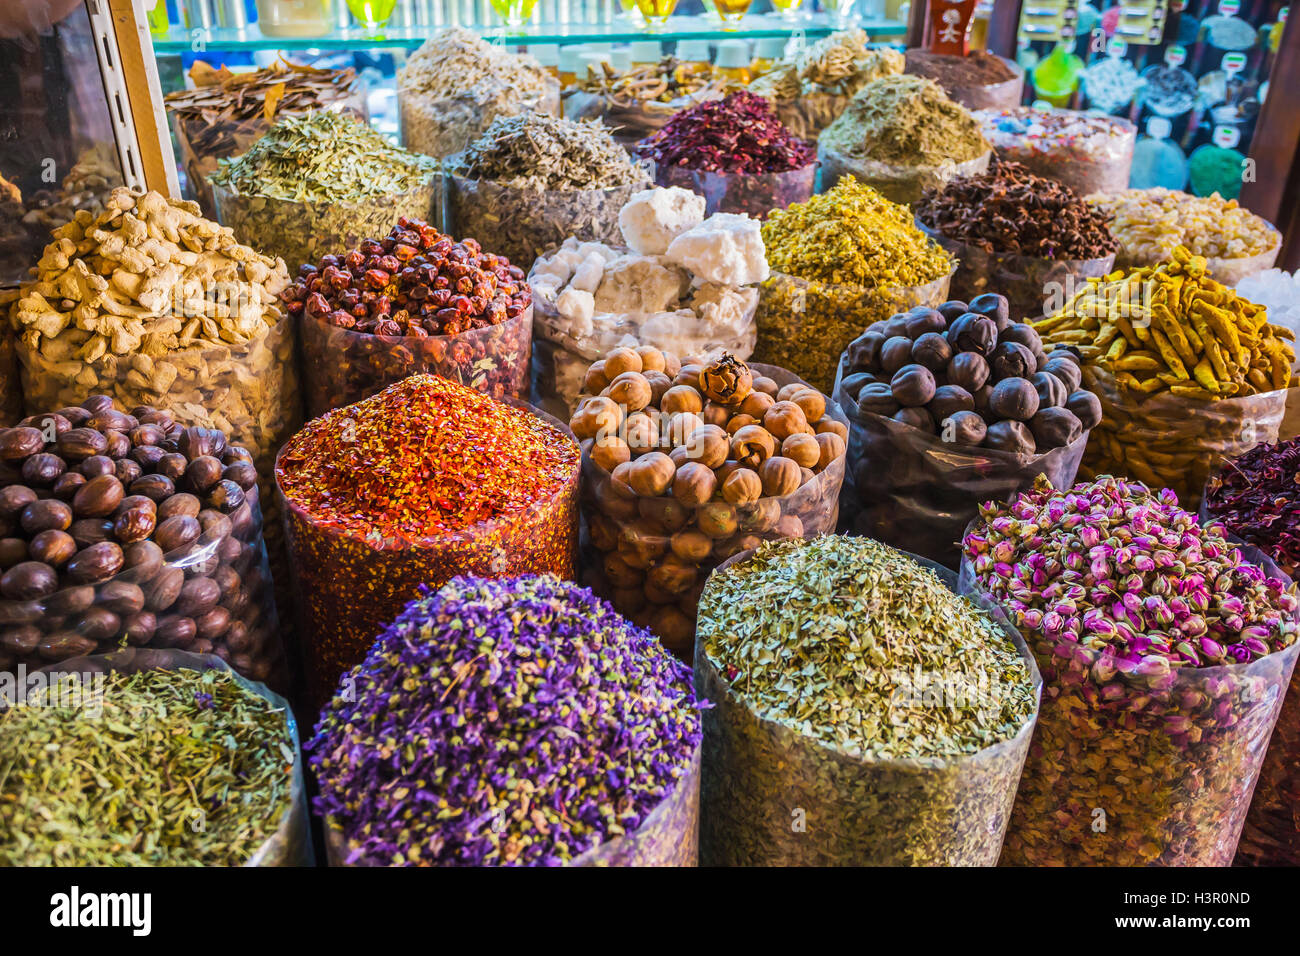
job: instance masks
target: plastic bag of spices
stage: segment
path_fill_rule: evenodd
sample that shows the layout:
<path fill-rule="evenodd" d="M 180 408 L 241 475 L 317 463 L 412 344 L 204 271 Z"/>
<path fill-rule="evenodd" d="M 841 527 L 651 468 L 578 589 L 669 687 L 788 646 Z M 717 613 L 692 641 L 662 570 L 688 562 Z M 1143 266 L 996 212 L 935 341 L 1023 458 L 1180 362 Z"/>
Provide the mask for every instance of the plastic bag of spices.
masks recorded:
<path fill-rule="evenodd" d="M 1004 865 L 1161 865 L 1226 866 L 1232 863 L 1265 755 L 1300 649 L 1300 642 L 1245 663 L 1203 667 L 1174 667 L 1154 656 L 1137 665 L 1083 645 L 1062 630 L 1053 635 L 1027 623 L 1020 627 L 1043 673 L 1045 694 L 1001 858 Z M 1272 580 L 1286 580 L 1276 565 L 1254 548 L 1240 547 L 1241 557 Z M 968 594 L 985 594 L 968 554 L 959 569 L 959 591 Z M 1294 602 L 1284 616 L 1297 621 Z"/>
<path fill-rule="evenodd" d="M 456 235 L 475 236 L 484 246 L 526 270 L 543 251 L 558 245 L 570 235 L 581 240 L 618 244 L 623 240 L 618 223 L 619 212 L 632 196 L 648 186 L 648 178 L 639 178 L 636 182 L 603 188 L 556 190 L 542 190 L 468 179 L 451 172 L 447 178 L 447 215 L 450 232 Z"/>
<path fill-rule="evenodd" d="M 1102 422 L 1094 429 L 1078 473 L 1084 479 L 1106 474 L 1127 476 L 1155 488 L 1173 488 L 1185 508 L 1197 509 L 1208 476 L 1221 459 L 1232 459 L 1258 444 L 1276 441 L 1285 409 L 1286 389 L 1235 398 L 1205 400 L 1162 393 L 1146 397 L 1119 388 L 1112 374 L 1095 366 L 1084 366 L 1084 386 L 1099 397 L 1103 412 Z"/>
<path fill-rule="evenodd" d="M 315 417 L 370 396 L 395 382 L 414 374 L 430 373 L 459 382 L 495 398 L 526 398 L 528 393 L 533 314 L 531 306 L 521 314 L 500 323 L 451 335 L 417 337 L 376 335 L 342 328 L 305 314 L 301 318 L 305 405 L 308 417 Z"/>
<path fill-rule="evenodd" d="M 1100 192 L 1119 192 L 1128 187 L 1137 131 L 1133 123 L 1120 118 L 1076 111 L 1013 106 L 1009 108 L 982 110 L 976 113 L 986 139 L 992 144 L 999 158 L 1023 164 L 1034 174 L 1059 181 L 1084 196 Z"/>
<path fill-rule="evenodd" d="M 90 688 L 93 692 L 95 676 L 113 673 L 130 674 L 156 670 L 231 671 L 236 685 L 266 701 L 276 710 L 282 712 L 292 752 L 292 781 L 287 798 L 287 807 L 271 835 L 242 865 L 246 867 L 309 867 L 316 864 L 309 829 L 309 816 L 298 725 L 289 702 L 260 682 L 247 679 L 220 657 L 209 654 L 196 654 L 184 650 L 129 647 L 108 653 L 70 659 L 42 667 L 37 673 L 52 678 L 62 675 L 75 675 L 81 682 L 91 681 Z"/>
<path fill-rule="evenodd" d="M 776 272 L 760 286 L 761 292 L 756 319 L 758 338 L 754 353 L 754 359 L 789 369 L 823 392 L 831 393 L 840 356 L 851 341 L 873 323 L 918 305 L 937 306 L 948 298 L 952 271 L 920 286 L 872 288 L 807 280 Z"/>
<path fill-rule="evenodd" d="M 484 132 L 497 117 L 531 113 L 561 116 L 559 81 L 548 76 L 545 80 L 545 88 L 540 97 L 503 101 L 497 104 L 486 103 L 470 95 L 431 100 L 398 84 L 398 105 L 402 144 L 409 149 L 439 158 L 446 158 L 458 152 Z M 507 89 L 501 96 L 512 95 Z"/>
<path fill-rule="evenodd" d="M 1047 259 L 1008 252 L 991 252 L 945 235 L 928 227 L 918 219 L 917 227 L 950 253 L 958 265 L 950 286 L 949 294 L 956 299 L 967 300 L 988 292 L 995 292 L 1007 297 L 1012 313 L 1029 318 L 1041 316 L 1054 297 L 1062 302 L 1090 278 L 1106 276 L 1115 264 L 1115 254 L 1084 260 Z"/>
<path fill-rule="evenodd" d="M 772 209 L 783 209 L 793 203 L 805 202 L 813 194 L 818 168 L 817 161 L 806 166 L 783 172 L 759 173 L 731 172 L 717 172 L 660 164 L 656 166 L 655 184 L 662 187 L 678 187 L 692 190 L 706 198 L 706 215 L 717 213 L 747 214 L 753 218 L 764 219 Z"/>
<path fill-rule="evenodd" d="M 1042 680 L 1025 643 L 996 605 L 975 597 L 969 603 L 1014 650 L 1021 669 L 1017 690 L 1023 696 L 1022 721 L 1002 735 L 984 734 L 986 746 L 913 757 L 878 756 L 835 745 L 765 714 L 749 699 L 743 679 L 733 683 L 708 650 L 712 624 L 702 616 L 695 652 L 697 693 L 715 705 L 704 713 L 704 777 L 702 782 L 700 851 L 702 865 L 862 866 L 992 866 L 998 859 L 1037 712 Z M 993 711 L 1001 707 L 1009 672 L 968 674 L 955 681 L 949 674 L 913 673 L 908 663 L 892 673 L 885 664 L 874 682 L 895 681 L 888 705 L 891 713 L 911 705 L 924 721 L 927 708 L 957 708 L 955 714 L 971 713 L 955 700 L 995 694 Z M 956 594 L 956 574 L 905 551 L 896 557 L 934 574 L 947 593 Z M 702 615 L 710 605 L 710 591 L 723 594 L 723 572 L 753 558 L 754 551 L 733 556 L 720 568 L 702 600 Z M 806 598 L 810 620 L 830 598 L 810 593 Z M 807 673 L 815 673 L 820 662 L 807 664 Z M 754 614 L 765 613 L 757 596 Z"/>
<path fill-rule="evenodd" d="M 955 178 L 978 174 L 987 170 L 992 151 L 965 162 L 945 161 L 933 166 L 897 166 L 873 160 L 855 159 L 823 143 L 818 144 L 818 157 L 822 170 L 822 191 L 830 189 L 846 175 L 851 175 L 860 182 L 875 189 L 891 201 L 902 204 L 911 204 L 917 201 L 925 189 L 938 187 Z"/>
<path fill-rule="evenodd" d="M 228 185 L 211 184 L 218 222 L 235 230 L 235 237 L 268 255 L 281 257 L 293 273 L 302 263 L 316 263 L 325 253 L 341 254 L 356 247 L 365 238 L 385 234 L 399 217 L 442 222 L 442 176 L 437 176 L 426 184 L 396 195 L 385 195 L 353 202 L 317 202 L 242 195 Z"/>

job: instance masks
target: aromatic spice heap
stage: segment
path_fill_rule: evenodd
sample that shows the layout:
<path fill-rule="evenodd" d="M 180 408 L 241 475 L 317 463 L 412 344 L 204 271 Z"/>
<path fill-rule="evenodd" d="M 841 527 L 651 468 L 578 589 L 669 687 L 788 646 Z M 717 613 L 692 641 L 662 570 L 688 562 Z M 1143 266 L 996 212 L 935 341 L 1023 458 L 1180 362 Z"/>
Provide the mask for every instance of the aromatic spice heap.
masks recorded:
<path fill-rule="evenodd" d="M 1001 57 L 982 51 L 972 51 L 966 56 L 943 54 L 919 48 L 906 50 L 905 59 L 905 72 L 935 81 L 954 97 L 958 91 L 966 88 L 987 86 L 1006 82 L 1015 78 L 1015 73 Z"/>
<path fill-rule="evenodd" d="M 486 131 L 448 164 L 452 172 L 470 179 L 491 181 L 517 188 L 541 191 L 603 188 L 644 182 L 645 174 L 613 139 L 610 130 L 598 120 L 575 121 L 537 113 L 497 118 Z"/>
<path fill-rule="evenodd" d="M 865 85 L 856 95 L 843 114 L 821 133 L 819 143 L 856 160 L 869 160 L 895 166 L 935 166 L 945 161 L 965 163 L 986 154 L 990 148 L 972 115 L 959 104 L 952 101 L 938 84 L 922 77 L 907 75 L 892 75 L 879 78 Z"/>
<path fill-rule="evenodd" d="M 657 104 L 668 104 L 679 99 L 710 99 L 722 94 L 727 81 L 706 64 L 700 70 L 691 69 L 670 55 L 655 63 L 620 71 L 605 60 L 597 67 L 589 67 L 586 75 L 578 78 L 575 85 L 580 91 L 601 95 L 613 110 L 651 108 Z"/>
<path fill-rule="evenodd" d="M 276 614 L 270 600 L 256 473 L 251 453 L 216 430 L 180 426 L 170 413 L 146 406 L 119 412 L 108 395 L 94 395 L 78 406 L 32 416 L 0 432 L 0 570 L 0 614 L 7 626 L 0 634 L 0 670 L 21 663 L 29 668 L 129 645 L 216 654 L 247 676 L 260 681 L 279 678 L 282 663 Z"/>
<path fill-rule="evenodd" d="M 709 364 L 685 363 L 652 347 L 615 349 L 590 367 L 570 427 L 584 443 L 586 510 L 592 546 L 602 556 L 597 589 L 610 594 L 617 608 L 636 622 L 653 628 L 671 650 L 687 653 L 692 639 L 695 602 L 710 571 L 722 560 L 771 537 L 802 536 L 833 531 L 844 466 L 846 423 L 825 396 L 781 370 L 771 370 L 782 382 L 726 354 Z"/>
<path fill-rule="evenodd" d="M 1090 108 L 1108 112 L 1119 110 L 1131 103 L 1144 82 L 1134 65 L 1126 58 L 1108 56 L 1086 68 L 1082 74 L 1082 88 Z"/>
<path fill-rule="evenodd" d="M 757 319 L 760 334 L 753 358 L 791 370 L 825 392 L 831 388 L 837 362 L 844 349 L 866 326 L 915 305 L 937 305 L 945 299 L 952 264 L 945 252 L 916 227 L 909 209 L 891 202 L 849 176 L 828 191 L 774 213 L 761 227 L 767 260 L 774 275 L 764 284 Z"/>
<path fill-rule="evenodd" d="M 1087 200 L 1112 219 L 1110 229 L 1121 245 L 1116 264 L 1121 266 L 1154 265 L 1170 258 L 1175 248 L 1181 245 L 1193 254 L 1216 260 L 1249 258 L 1262 255 L 1280 244 L 1280 234 L 1264 220 L 1238 205 L 1237 200 L 1225 200 L 1217 194 L 1199 198 L 1176 190 L 1152 188 L 1089 196 Z M 1231 281 L 1212 268 L 1216 276 L 1226 283 Z"/>
<path fill-rule="evenodd" d="M 1236 458 L 1225 462 L 1207 484 L 1205 506 L 1210 517 L 1224 525 L 1228 531 L 1260 549 L 1294 579 L 1300 575 L 1300 490 L 1295 477 L 1300 473 L 1300 437 L 1284 441 L 1258 445 Z"/>
<path fill-rule="evenodd" d="M 1008 505 L 982 507 L 982 519 L 965 538 L 964 548 L 976 585 L 1002 604 L 1028 639 L 1044 675 L 1046 692 L 1002 860 L 1017 863 L 1228 865 L 1295 653 L 1297 601 L 1293 585 L 1247 562 L 1225 539 L 1222 525 L 1201 526 L 1168 488 L 1155 495 L 1143 485 L 1107 476 L 1060 492 L 1043 479 Z M 1111 808 L 1105 830 L 1094 827 L 1095 807 Z M 1198 668 L 1215 669 L 1202 678 Z"/>
<path fill-rule="evenodd" d="M 239 866 L 247 864 L 276 833 L 292 806 L 296 746 L 285 711 L 244 687 L 228 671 L 179 669 L 103 674 L 103 684 L 88 675 L 66 674 L 30 700 L 0 710 L 0 859 L 3 866 Z M 273 844 L 259 863 L 297 863 L 276 857 L 284 849 Z"/>
<path fill-rule="evenodd" d="M 384 631 L 325 711 L 309 748 L 321 790 L 315 808 L 326 818 L 342 861 L 367 865 L 559 865 L 577 862 L 592 850 L 597 864 L 666 865 L 695 863 L 696 793 L 700 716 L 687 669 L 587 590 L 548 575 L 493 581 L 461 576 L 436 591 L 426 587 Z"/>
<path fill-rule="evenodd" d="M 657 167 L 677 167 L 708 172 L 759 174 L 786 172 L 807 167 L 815 161 L 815 146 L 810 142 L 796 138 L 780 123 L 768 101 L 747 91 L 737 91 L 720 100 L 702 102 L 678 113 L 659 131 L 637 145 L 637 155 L 655 162 Z"/>
<path fill-rule="evenodd" d="M 792 100 L 823 93 L 832 93 L 851 96 L 866 83 L 881 76 L 903 72 L 903 57 L 893 48 L 869 49 L 867 34 L 859 28 L 832 34 L 812 44 L 801 47 L 792 59 L 781 59 L 769 71 L 756 78 L 749 86 L 751 92 L 769 99 Z"/>
<path fill-rule="evenodd" d="M 1061 182 L 1083 197 L 1099 192 L 1115 192 L 1127 188 L 1136 138 L 1136 126 L 1119 118 L 1075 111 L 1018 107 L 979 110 L 974 115 L 987 139 L 994 147 L 999 158 L 1023 164 L 1034 174 Z"/>
<path fill-rule="evenodd" d="M 920 222 L 947 237 L 988 252 L 1004 252 L 1050 260 L 1084 260 L 1104 258 L 1114 253 L 1118 244 L 1107 228 L 1108 217 L 1062 184 L 1036 176 L 1019 163 L 995 161 L 987 172 L 958 178 L 939 188 L 927 189 L 914 209 Z"/>
<path fill-rule="evenodd" d="M 277 463 L 276 480 L 289 508 L 288 527 L 313 700 L 322 704 L 342 672 L 359 661 L 375 635 L 414 594 L 417 583 L 441 583 L 462 572 L 497 575 L 544 572 L 573 576 L 577 529 L 578 446 L 564 430 L 528 410 L 501 403 L 464 386 L 429 374 L 408 377 L 370 398 L 315 419 L 288 442 Z"/>
<path fill-rule="evenodd" d="M 990 865 L 996 861 L 1037 704 L 1036 677 L 1006 631 L 969 600 L 957 596 L 936 574 L 905 555 L 871 539 L 830 535 L 807 541 L 774 541 L 712 575 L 701 599 L 696 668 L 698 691 L 716 704 L 705 716 L 701 851 L 705 865 L 809 864 Z M 797 805 L 823 822 L 816 834 L 790 833 L 788 805 Z"/>
<path fill-rule="evenodd" d="M 331 202 L 352 202 L 373 196 L 392 196 L 427 184 L 440 168 L 436 160 L 402 149 L 366 123 L 348 115 L 324 111 L 283 117 L 260 139 L 238 158 L 222 160 L 212 182 L 231 187 L 239 195 L 264 197 L 310 203 Z"/>

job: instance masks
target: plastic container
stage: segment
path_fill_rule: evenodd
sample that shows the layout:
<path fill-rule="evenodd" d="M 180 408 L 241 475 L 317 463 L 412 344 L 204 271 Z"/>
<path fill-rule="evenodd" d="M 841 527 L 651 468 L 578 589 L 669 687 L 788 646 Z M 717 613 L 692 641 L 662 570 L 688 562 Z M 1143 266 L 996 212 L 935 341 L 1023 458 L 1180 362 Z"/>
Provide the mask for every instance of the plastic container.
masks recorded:
<path fill-rule="evenodd" d="M 453 335 L 418 337 L 410 336 L 384 336 L 345 329 L 303 314 L 301 328 L 305 402 L 308 419 L 376 394 L 388 386 L 411 375 L 429 372 L 465 384 L 495 398 L 525 398 L 528 392 L 533 315 L 532 308 L 502 323 Z"/>
<path fill-rule="evenodd" d="M 713 172 L 675 166 L 657 165 L 655 172 L 655 184 L 662 187 L 678 187 L 691 190 L 706 198 L 706 216 L 718 213 L 747 214 L 753 218 L 764 219 L 773 209 L 783 209 L 792 204 L 806 202 L 813 194 L 819 163 L 814 162 L 804 167 L 788 171 L 760 174 Z"/>
<path fill-rule="evenodd" d="M 1027 627 L 1022 631 L 1041 668 L 1045 691 L 1000 862 L 1010 865 L 1151 865 L 1226 866 L 1232 863 L 1263 757 L 1300 649 L 1300 643 L 1247 664 L 1200 668 L 1167 668 L 1152 675 L 1106 665 L 1098 652 L 1065 638 L 1054 639 Z M 1242 548 L 1243 554 L 1271 576 L 1283 577 L 1277 567 L 1252 548 Z M 959 584 L 962 594 L 979 591 L 970 562 L 963 560 Z"/>
<path fill-rule="evenodd" d="M 237 239 L 267 255 L 283 257 L 291 275 L 296 275 L 298 266 L 305 263 L 316 264 L 324 254 L 340 254 L 357 247 L 362 239 L 386 235 L 401 216 L 440 224 L 442 220 L 442 177 L 438 176 L 426 184 L 403 193 L 377 196 L 355 202 L 303 202 L 260 196 L 243 196 L 229 186 L 211 184 L 218 222 L 232 228 Z"/>
<path fill-rule="evenodd" d="M 991 501 L 1004 501 L 1033 486 L 1036 475 L 1045 475 L 1057 489 L 1072 486 L 1088 440 L 1087 430 L 1071 444 L 1033 455 L 1019 455 L 995 449 L 961 447 L 882 415 L 859 410 L 856 401 L 841 388 L 844 366 L 842 362 L 833 397 L 849 419 L 847 473 L 841 496 L 846 530 L 907 550 L 954 570 L 961 561 L 960 541 L 967 525 L 977 517 L 979 505 Z"/>
<path fill-rule="evenodd" d="M 484 132 L 496 118 L 534 112 L 560 116 L 560 82 L 548 75 L 541 96 L 495 104 L 483 102 L 467 96 L 430 100 L 406 90 L 398 83 L 397 99 L 402 143 L 407 149 L 444 159 L 462 150 Z"/>
<path fill-rule="evenodd" d="M 1103 419 L 1093 432 L 1079 470 L 1082 480 L 1105 474 L 1122 476 L 1142 482 L 1154 491 L 1167 486 L 1177 493 L 1182 507 L 1195 511 L 1199 506 L 1206 480 L 1221 459 L 1232 459 L 1260 443 L 1276 441 L 1285 408 L 1286 390 L 1212 401 L 1175 396 L 1162 392 L 1148 397 L 1120 390 L 1110 373 L 1090 365 L 1083 368 L 1083 387 L 1094 392 L 1102 403 Z"/>
<path fill-rule="evenodd" d="M 949 161 L 927 166 L 897 166 L 881 162 L 853 158 L 824 144 L 818 144 L 818 157 L 822 165 L 822 190 L 826 191 L 834 187 L 844 175 L 852 175 L 859 181 L 875 189 L 888 199 L 896 203 L 910 205 L 915 203 L 926 189 L 938 189 L 952 179 L 980 174 L 986 171 L 993 152 L 988 152 L 974 159 L 960 163 Z"/>
<path fill-rule="evenodd" d="M 774 272 L 762 285 L 756 320 L 758 337 L 753 356 L 756 360 L 790 370 L 826 394 L 831 394 L 840 357 L 850 342 L 872 324 L 917 305 L 937 306 L 948 299 L 951 272 L 921 286 L 869 288 L 812 281 Z"/>
<path fill-rule="evenodd" d="M 294 603 L 302 651 L 307 705 L 314 710 L 333 696 L 342 673 L 363 660 L 376 635 L 415 597 L 420 583 L 436 587 L 461 574 L 495 577 L 547 573 L 573 580 L 577 569 L 579 464 L 575 461 L 572 476 L 560 492 L 523 512 L 472 526 L 460 532 L 422 539 L 354 537 L 325 524 L 301 506 L 281 498 L 293 579 Z M 529 410 L 570 436 L 567 426 L 529 405 L 505 399 L 509 403 Z"/>
<path fill-rule="evenodd" d="M 1011 740 L 996 743 L 976 753 L 948 758 L 904 759 L 866 759 L 827 746 L 756 714 L 717 670 L 697 642 L 695 664 L 697 695 L 714 703 L 703 715 L 704 776 L 701 791 L 700 863 L 707 866 L 906 866 L 910 865 L 991 866 L 997 862 L 1034 725 L 1032 716 Z M 1043 682 L 1024 642 L 995 604 L 975 598 L 1021 653 L 1038 695 Z M 916 557 L 955 592 L 956 574 Z M 792 807 L 806 811 L 807 832 L 796 832 L 791 824 Z"/>
<path fill-rule="evenodd" d="M 680 358 L 696 356 L 713 360 L 728 351 L 740 360 L 749 359 L 757 339 L 754 317 L 758 307 L 758 289 L 753 289 L 752 304 L 736 325 L 725 326 L 699 319 L 683 332 L 676 329 L 690 321 L 681 317 L 672 335 L 663 334 L 662 320 L 642 313 L 617 314 L 597 313 L 593 318 L 593 328 L 588 334 L 575 334 L 547 298 L 535 294 L 532 353 L 532 390 L 534 402 L 547 412 L 562 419 L 569 418 L 576 406 L 586 372 L 590 365 L 616 347 L 646 345 L 673 352 Z"/>
<path fill-rule="evenodd" d="M 684 507 L 673 496 L 627 499 L 614 490 L 609 473 L 591 460 L 589 441 L 584 442 L 582 506 L 589 560 L 583 564 L 593 570 L 582 580 L 633 622 L 652 630 L 673 653 L 689 658 L 698 598 L 709 573 L 728 557 L 756 546 L 761 541 L 833 533 L 838 519 L 838 500 L 846 463 L 843 455 L 787 497 L 761 499 L 752 505 L 733 505 L 718 499 L 697 507 Z M 696 563 L 675 557 L 669 548 L 674 535 L 691 530 L 702 531 L 713 544 L 709 555 Z M 786 370 L 756 363 L 748 363 L 755 376 L 771 376 L 781 387 L 801 380 Z M 838 406 L 828 400 L 826 414 L 841 423 L 848 423 Z"/>
<path fill-rule="evenodd" d="M 0 670 L 22 664 L 31 670 L 50 663 L 110 651 L 128 644 L 133 647 L 211 653 L 230 663 L 243 676 L 284 689 L 288 678 L 262 531 L 262 517 L 256 488 L 250 489 L 243 504 L 188 545 L 165 554 L 156 566 L 138 565 L 96 584 L 67 587 L 36 600 L 0 600 Z M 205 588 L 218 594 L 215 604 L 202 592 Z"/>
<path fill-rule="evenodd" d="M 1096 192 L 1119 192 L 1128 187 L 1137 127 L 1126 120 L 1065 110 L 1046 111 L 1020 106 L 1014 109 L 980 111 L 977 115 L 986 138 L 994 147 L 999 159 L 1022 163 L 1034 174 L 1061 182 L 1083 197 Z"/>
<path fill-rule="evenodd" d="M 697 747 L 690 767 L 674 788 L 634 831 L 605 841 L 572 860 L 568 865 L 574 867 L 696 867 L 698 860 L 698 832 L 701 755 Z M 347 861 L 348 852 L 342 830 L 334 819 L 327 818 L 324 825 L 327 856 L 330 866 L 368 865 L 363 863 L 352 864 Z"/>
<path fill-rule="evenodd" d="M 949 289 L 949 297 L 967 301 L 981 294 L 992 292 L 1001 294 L 1007 298 L 1011 314 L 1029 320 L 1043 315 L 1046 304 L 1053 301 L 1064 303 L 1092 277 L 1104 277 L 1112 270 L 1116 256 L 1112 253 L 1104 257 L 1086 260 L 1064 260 L 1046 259 L 1009 252 L 990 252 L 961 240 L 950 238 L 926 225 L 917 218 L 917 227 L 945 249 L 958 264 Z"/>
<path fill-rule="evenodd" d="M 250 681 L 235 671 L 235 680 L 241 687 L 262 698 L 284 713 L 295 757 L 293 761 L 293 781 L 289 795 L 289 804 L 274 833 L 242 866 L 248 867 L 312 867 L 315 861 L 309 830 L 309 814 L 303 773 L 298 725 L 288 701 L 259 682 Z M 40 668 L 39 673 L 51 675 L 72 673 L 79 676 L 120 672 L 129 674 L 153 670 L 232 670 L 227 661 L 210 654 L 195 654 L 183 650 L 135 648 L 128 647 L 111 653 L 70 659 Z"/>
<path fill-rule="evenodd" d="M 623 242 L 618 222 L 619 212 L 635 193 L 649 187 L 648 176 L 630 184 L 593 189 L 543 191 L 510 186 L 490 181 L 471 180 L 453 173 L 448 175 L 446 207 L 450 233 L 457 236 L 470 236 L 527 272 L 540 254 L 572 236 L 581 240 L 617 244 Z"/>

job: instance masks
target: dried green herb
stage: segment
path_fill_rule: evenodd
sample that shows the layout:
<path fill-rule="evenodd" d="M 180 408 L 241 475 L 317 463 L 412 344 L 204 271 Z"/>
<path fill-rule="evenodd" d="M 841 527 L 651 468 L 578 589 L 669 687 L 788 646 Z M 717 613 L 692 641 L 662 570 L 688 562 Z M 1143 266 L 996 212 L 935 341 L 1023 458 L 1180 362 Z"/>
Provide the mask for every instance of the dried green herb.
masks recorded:
<path fill-rule="evenodd" d="M 568 190 L 610 187 L 642 182 L 646 175 L 613 139 L 612 132 L 598 120 L 572 120 L 539 113 L 499 118 L 460 154 L 448 160 L 450 170 L 466 178 L 491 181 L 516 188 L 539 190 Z"/>
<path fill-rule="evenodd" d="M 273 836 L 290 807 L 297 748 L 285 712 L 241 685 L 231 671 L 180 669 L 109 673 L 100 680 L 67 673 L 35 695 L 0 711 L 0 866 L 84 866 L 243 865 Z"/>
<path fill-rule="evenodd" d="M 996 612 L 953 594 L 953 584 L 904 554 L 867 538 L 826 537 L 765 543 L 752 555 L 712 574 L 700 600 L 696 652 L 697 692 L 717 705 L 705 714 L 702 801 L 701 862 L 706 865 L 821 864 L 990 865 L 997 860 L 1037 707 L 1037 672 Z"/>

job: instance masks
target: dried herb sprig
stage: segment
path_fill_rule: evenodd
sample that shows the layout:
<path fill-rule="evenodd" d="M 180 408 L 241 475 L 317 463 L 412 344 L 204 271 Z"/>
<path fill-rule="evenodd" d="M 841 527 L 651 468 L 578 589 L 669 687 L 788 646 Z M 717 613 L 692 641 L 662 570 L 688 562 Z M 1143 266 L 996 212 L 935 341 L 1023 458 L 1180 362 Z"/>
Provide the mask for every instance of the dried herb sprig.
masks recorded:
<path fill-rule="evenodd" d="M 567 190 L 608 187 L 641 182 L 646 177 L 613 138 L 610 130 L 598 120 L 571 120 L 540 113 L 527 113 L 521 115 L 497 118 L 485 132 L 449 163 L 454 172 L 470 179 L 491 181 L 512 187 L 540 190 Z"/>
<path fill-rule="evenodd" d="M 0 866 L 235 866 L 244 864 L 274 834 L 289 807 L 295 756 L 285 712 L 243 687 L 228 671 L 180 669 L 107 674 L 100 695 L 94 681 L 68 674 L 35 699 L 0 710 Z"/>

